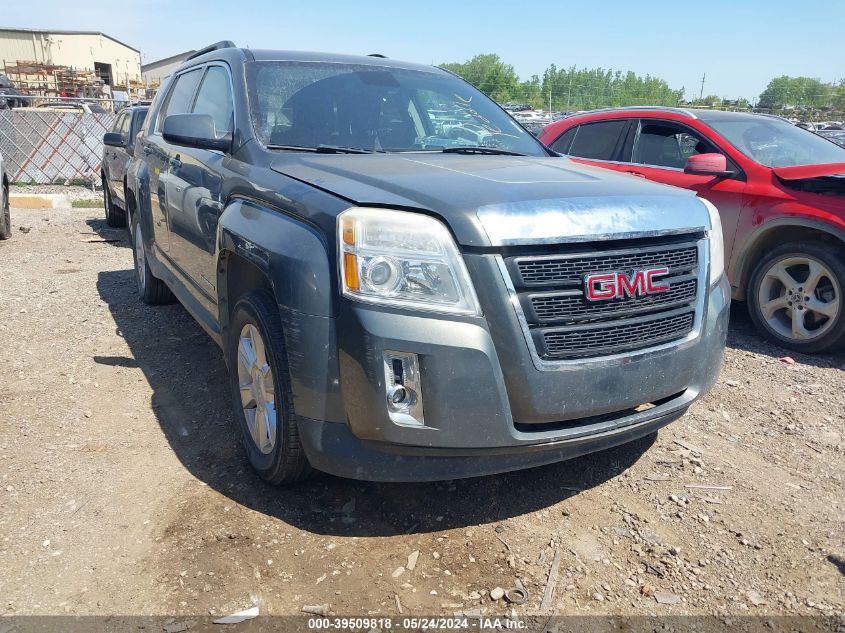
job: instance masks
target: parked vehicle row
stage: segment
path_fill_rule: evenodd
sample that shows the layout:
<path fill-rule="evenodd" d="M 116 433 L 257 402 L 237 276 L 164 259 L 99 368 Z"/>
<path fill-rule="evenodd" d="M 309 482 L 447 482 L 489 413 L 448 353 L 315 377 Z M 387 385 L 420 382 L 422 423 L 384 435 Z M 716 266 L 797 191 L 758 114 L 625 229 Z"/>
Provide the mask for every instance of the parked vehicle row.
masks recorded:
<path fill-rule="evenodd" d="M 539 138 L 554 150 L 579 162 L 691 190 L 716 205 L 722 218 L 728 274 L 734 298 L 747 301 L 750 314 L 760 331 L 772 341 L 796 351 L 815 352 L 840 348 L 845 340 L 845 149 L 778 117 L 718 111 L 663 108 L 621 108 L 582 113 L 547 126 Z"/>
<path fill-rule="evenodd" d="M 127 209 L 140 298 L 153 305 L 177 298 L 224 350 L 236 416 L 250 463 L 263 478 L 274 483 L 295 482 L 314 468 L 348 477 L 376 480 L 430 480 L 502 472 L 566 459 L 647 435 L 678 417 L 714 384 L 722 360 L 730 296 L 724 272 L 724 245 L 717 208 L 693 193 L 578 164 L 556 156 L 473 86 L 440 69 L 380 58 L 239 49 L 227 41 L 193 54 L 161 87 L 136 136 L 126 119 L 107 137 L 107 152 L 134 140 L 122 195 L 118 168 L 104 167 L 106 205 Z"/>
<path fill-rule="evenodd" d="M 103 158 L 101 162 L 101 171 L 105 213 L 108 226 L 113 227 L 126 227 L 126 211 L 127 169 L 130 158 L 134 156 L 135 138 L 140 130 L 149 108 L 145 106 L 130 106 L 120 111 L 115 118 L 111 131 L 105 134 L 103 140 Z"/>

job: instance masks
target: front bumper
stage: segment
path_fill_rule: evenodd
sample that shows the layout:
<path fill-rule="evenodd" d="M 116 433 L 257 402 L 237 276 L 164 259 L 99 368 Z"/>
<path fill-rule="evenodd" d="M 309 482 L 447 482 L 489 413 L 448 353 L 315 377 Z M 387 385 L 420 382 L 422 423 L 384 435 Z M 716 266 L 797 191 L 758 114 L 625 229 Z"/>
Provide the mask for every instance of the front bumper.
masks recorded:
<path fill-rule="evenodd" d="M 314 468 L 345 477 L 384 481 L 420 481 L 477 476 L 552 463 L 621 444 L 653 432 L 677 418 L 715 383 L 722 360 L 729 314 L 730 288 L 725 277 L 707 293 L 698 337 L 656 350 L 645 350 L 612 361 L 598 359 L 567 365 L 558 371 L 538 371 L 512 314 L 503 309 L 479 318 L 449 320 L 383 311 L 351 302 L 344 303 L 338 323 L 339 392 L 346 422 L 317 420 L 297 408 L 302 442 Z M 419 354 L 426 426 L 401 426 L 391 422 L 386 409 L 383 352 L 387 350 Z M 489 275 L 491 284 L 497 273 L 480 259 L 472 265 L 476 279 Z M 481 285 L 496 291 L 495 285 Z"/>

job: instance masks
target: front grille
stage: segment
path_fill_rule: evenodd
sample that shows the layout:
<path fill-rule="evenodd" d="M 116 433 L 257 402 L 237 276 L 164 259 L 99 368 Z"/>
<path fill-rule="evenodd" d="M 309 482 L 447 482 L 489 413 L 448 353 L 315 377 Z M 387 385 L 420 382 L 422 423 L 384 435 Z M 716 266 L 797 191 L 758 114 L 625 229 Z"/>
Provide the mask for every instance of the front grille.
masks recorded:
<path fill-rule="evenodd" d="M 563 328 L 541 330 L 542 344 L 548 356 L 573 358 L 620 352 L 652 345 L 684 336 L 692 329 L 694 322 L 694 310 L 667 316 L 661 314 L 642 319 L 634 319 L 617 321 L 613 324 L 596 324 Z"/>
<path fill-rule="evenodd" d="M 640 240 L 624 248 L 602 251 L 598 245 L 575 252 L 513 256 L 504 259 L 537 353 L 543 360 L 560 360 L 597 357 L 646 348 L 685 337 L 695 326 L 701 267 L 696 235 L 681 240 Z M 599 301 L 588 301 L 585 296 L 585 277 L 592 274 L 621 273 L 630 276 L 633 272 L 666 267 L 670 272 L 659 280 L 670 287 L 665 292 Z"/>
<path fill-rule="evenodd" d="M 575 255 L 559 255 L 535 257 L 516 257 L 515 262 L 521 279 L 515 281 L 519 285 L 529 286 L 579 283 L 585 275 L 599 272 L 640 270 L 667 267 L 671 272 L 691 270 L 697 266 L 697 247 L 692 245 L 684 248 L 650 250 L 643 252 L 607 254 L 598 253 Z"/>

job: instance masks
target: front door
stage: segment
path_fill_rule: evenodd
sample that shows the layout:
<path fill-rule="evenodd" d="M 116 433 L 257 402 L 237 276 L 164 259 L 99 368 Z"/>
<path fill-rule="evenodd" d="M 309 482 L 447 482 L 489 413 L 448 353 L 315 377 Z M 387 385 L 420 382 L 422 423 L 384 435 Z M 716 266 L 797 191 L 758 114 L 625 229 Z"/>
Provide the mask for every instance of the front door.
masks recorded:
<path fill-rule="evenodd" d="M 171 256 L 178 267 L 208 299 L 216 305 L 216 264 L 217 226 L 223 206 L 221 196 L 228 158 L 224 152 L 171 145 L 168 150 L 169 156 L 168 185 L 167 189 L 168 207 L 171 211 Z M 231 136 L 233 128 L 233 101 L 229 71 L 225 66 L 214 64 L 206 68 L 190 112 L 209 115 L 214 120 L 217 137 Z"/>
<path fill-rule="evenodd" d="M 677 122 L 651 119 L 642 119 L 634 139 L 631 162 L 622 170 L 658 182 L 695 191 L 698 196 L 711 202 L 719 211 L 724 232 L 726 261 L 730 261 L 733 244 L 740 213 L 744 204 L 743 195 L 746 185 L 745 177 L 738 166 L 710 140 L 698 131 Z M 720 153 L 726 156 L 729 170 L 735 173 L 731 178 L 686 173 L 683 169 L 689 156 L 703 153 Z"/>

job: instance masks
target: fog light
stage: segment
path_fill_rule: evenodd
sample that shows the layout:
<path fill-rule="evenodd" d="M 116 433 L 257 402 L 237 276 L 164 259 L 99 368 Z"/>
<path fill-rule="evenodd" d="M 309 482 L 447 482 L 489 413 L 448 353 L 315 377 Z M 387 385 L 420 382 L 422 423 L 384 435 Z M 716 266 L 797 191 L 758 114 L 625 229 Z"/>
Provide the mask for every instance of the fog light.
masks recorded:
<path fill-rule="evenodd" d="M 397 424 L 419 426 L 424 424 L 423 410 L 418 355 L 402 352 L 385 351 L 383 356 L 385 377 L 387 408 L 390 419 Z"/>

